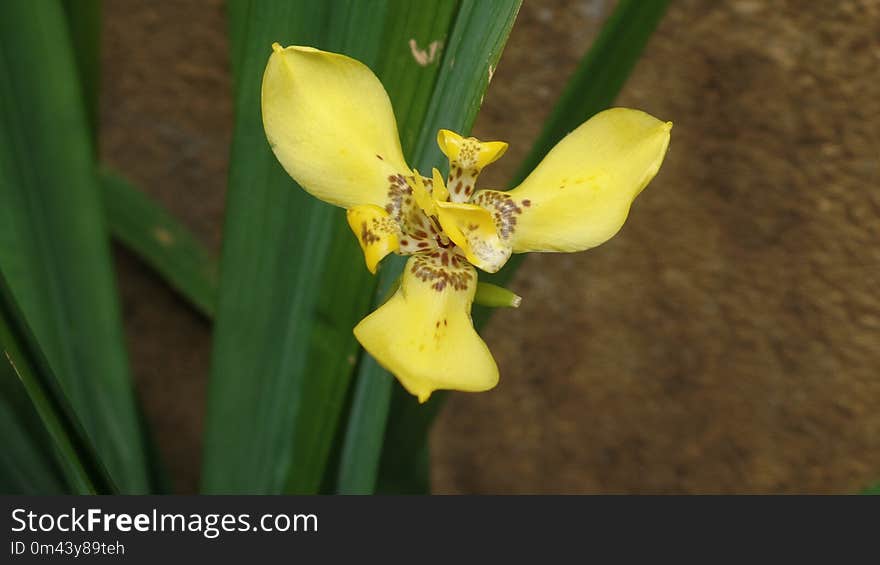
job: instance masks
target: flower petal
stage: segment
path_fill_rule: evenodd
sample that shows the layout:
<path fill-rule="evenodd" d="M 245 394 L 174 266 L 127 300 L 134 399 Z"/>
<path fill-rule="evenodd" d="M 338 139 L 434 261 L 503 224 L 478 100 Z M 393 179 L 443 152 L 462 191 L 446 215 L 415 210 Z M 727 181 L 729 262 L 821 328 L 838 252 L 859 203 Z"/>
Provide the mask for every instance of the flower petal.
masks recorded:
<path fill-rule="evenodd" d="M 403 158 L 394 115 L 389 98 L 378 78 L 363 64 L 348 57 L 307 47 L 292 46 L 282 49 L 276 42 L 264 73 L 262 87 L 262 116 L 267 138 L 276 156 L 288 173 L 307 191 L 321 200 L 347 208 L 361 204 L 373 204 L 384 207 L 389 197 L 390 179 L 411 174 Z"/>
<path fill-rule="evenodd" d="M 419 174 L 418 170 L 414 170 L 414 175 L 409 180 L 410 185 L 414 201 L 419 208 L 425 215 L 429 216 L 434 214 L 434 202 L 431 191 L 427 187 L 425 182 L 427 179 Z"/>
<path fill-rule="evenodd" d="M 432 199 L 443 202 L 448 201 L 450 196 L 447 188 L 446 187 L 441 174 L 437 168 L 432 168 Z"/>
<path fill-rule="evenodd" d="M 513 252 L 546 251 L 580 251 L 600 245 L 615 235 L 626 219 L 631 203 L 657 173 L 666 153 L 670 138 L 671 122 L 663 122 L 641 111 L 615 107 L 597 114 L 558 143 L 520 186 L 506 193 L 484 192 L 507 195 L 519 211 L 512 214 L 514 228 L 511 233 Z M 482 196 L 478 192 L 475 202 Z"/>
<path fill-rule="evenodd" d="M 403 386 L 424 403 L 436 389 L 450 389 L 475 392 L 488 390 L 496 386 L 499 376 L 496 364 L 486 345 L 476 332 L 470 317 L 470 311 L 477 284 L 476 271 L 460 256 L 446 250 L 429 254 L 418 254 L 409 259 L 398 290 L 387 302 L 361 321 L 353 330 L 357 339 L 376 360 L 396 376 Z"/>
<path fill-rule="evenodd" d="M 448 185 L 450 200 L 454 202 L 468 202 L 475 188 L 476 180 L 483 168 L 497 160 L 505 153 L 508 147 L 508 143 L 497 141 L 484 142 L 472 137 L 464 138 L 458 134 L 449 130 L 441 129 L 438 133 L 437 144 L 449 160 L 450 164 L 448 179 Z"/>
<path fill-rule="evenodd" d="M 470 263 L 489 273 L 495 273 L 506 263 L 511 254 L 511 246 L 501 238 L 492 215 L 486 208 L 477 205 L 448 202 L 436 202 L 436 210 L 438 219 L 445 233 L 465 254 Z"/>
<path fill-rule="evenodd" d="M 347 210 L 347 218 L 349 225 L 357 238 L 363 251 L 367 267 L 370 272 L 375 274 L 377 265 L 386 255 L 399 249 L 399 228 L 386 210 L 375 205 L 368 204 L 353 207 Z"/>

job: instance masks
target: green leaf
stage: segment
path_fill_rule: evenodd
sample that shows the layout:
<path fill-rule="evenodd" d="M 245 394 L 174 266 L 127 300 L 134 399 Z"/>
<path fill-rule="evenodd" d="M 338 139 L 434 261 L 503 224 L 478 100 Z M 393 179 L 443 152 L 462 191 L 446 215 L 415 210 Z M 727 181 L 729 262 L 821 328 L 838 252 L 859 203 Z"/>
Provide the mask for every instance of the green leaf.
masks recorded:
<path fill-rule="evenodd" d="M 665 12 L 668 0 L 620 0 L 614 12 L 608 19 L 594 43 L 580 62 L 537 140 L 512 181 L 511 186 L 518 184 L 562 137 L 594 114 L 611 106 L 639 58 L 648 40 Z M 434 394 L 425 407 L 415 409 L 404 393 L 398 390 L 392 402 L 392 412 L 387 428 L 381 470 L 382 484 L 380 490 L 386 491 L 398 485 L 426 485 L 430 482 L 422 474 L 425 468 L 420 455 L 426 448 L 428 432 L 447 394 Z M 500 273 L 486 277 L 481 273 L 482 280 L 503 286 L 507 284 L 523 260 L 523 255 L 514 255 Z M 479 309 L 474 312 L 475 325 L 479 328 L 488 320 L 491 310 Z"/>
<path fill-rule="evenodd" d="M 394 378 L 386 371 L 369 355 L 364 355 L 355 385 L 354 396 L 344 435 L 338 467 L 336 492 L 340 494 L 371 494 L 374 488 L 383 442 L 394 382 Z"/>
<path fill-rule="evenodd" d="M 314 205 L 293 185 L 268 148 L 260 119 L 260 79 L 273 42 L 314 44 L 325 24 L 327 5 L 315 2 L 243 2 L 229 2 L 233 68 L 236 72 L 235 121 L 221 268 L 221 280 L 207 408 L 202 488 L 207 493 L 277 493 L 283 488 L 290 456 L 288 439 L 298 409 L 296 376 L 302 372 L 304 354 L 312 329 L 310 308 L 318 291 L 313 269 L 322 267 L 321 251 L 330 239 L 326 224 L 331 211 Z"/>
<path fill-rule="evenodd" d="M 101 22 L 102 0 L 63 0 L 62 4 L 65 12 L 71 41 L 88 121 L 93 138 L 93 142 L 97 144 L 97 135 L 99 123 L 99 95 L 101 84 L 100 80 Z"/>
<path fill-rule="evenodd" d="M 112 235 L 159 273 L 168 284 L 182 295 L 201 313 L 209 319 L 214 315 L 218 281 L 217 262 L 189 230 L 174 218 L 162 207 L 123 178 L 111 172 L 104 171 L 101 175 L 102 194 L 108 223 Z"/>
<path fill-rule="evenodd" d="M 223 271 L 209 400 L 203 488 L 208 492 L 280 492 L 284 487 L 303 492 L 316 490 L 307 477 L 296 477 L 298 470 L 311 474 L 307 467 L 322 469 L 318 458 L 297 456 L 299 443 L 313 444 L 327 428 L 334 434 L 334 404 L 340 405 L 348 380 L 304 374 L 310 349 L 334 355 L 336 364 L 347 358 L 334 341 L 339 332 L 334 317 L 345 308 L 363 309 L 357 301 L 319 293 L 328 251 L 351 254 L 351 238 L 340 247 L 334 239 L 334 224 L 345 224 L 338 211 L 315 200 L 298 188 L 280 167 L 265 140 L 260 117 L 260 80 L 272 43 L 317 45 L 329 49 L 342 41 L 344 30 L 356 24 L 359 16 L 367 27 L 385 3 L 369 11 L 363 2 L 355 12 L 344 9 L 347 4 L 333 5 L 308 2 L 229 2 L 233 65 L 236 88 L 236 124 L 224 246 Z M 369 34 L 349 34 L 353 42 L 365 41 Z M 345 285 L 346 277 L 336 277 L 332 285 Z"/>
<path fill-rule="evenodd" d="M 42 494 L 69 492 L 80 494 L 114 494 L 115 490 L 102 465 L 68 405 L 50 366 L 15 302 L 5 276 L 0 272 L 0 403 L 0 421 L 4 424 L 0 429 L 4 446 L 0 458 L 3 462 L 0 483 L 4 492 Z"/>
<path fill-rule="evenodd" d="M 435 392 L 429 401 L 422 405 L 414 404 L 410 396 L 404 391 L 396 390 L 393 397 L 380 465 L 380 473 L 377 488 L 378 493 L 397 494 L 428 494 L 430 487 L 429 467 L 423 461 L 429 452 L 428 439 L 430 428 L 442 408 L 448 393 L 441 391 Z"/>
<path fill-rule="evenodd" d="M 92 146 L 64 16 L 60 2 L 0 2 L 0 203 L 0 263 L 16 300 L 33 329 L 73 409 L 116 482 L 124 492 L 146 492 L 148 485 L 144 453 L 125 350 L 108 244 L 92 155 Z"/>
<path fill-rule="evenodd" d="M 22 384 L 5 355 L 0 354 L 0 439 L 4 448 L 0 451 L 0 494 L 64 494 L 66 490 L 66 483 L 54 458 L 51 446 L 51 438 L 46 434 L 38 415 Z M 6 327 L 5 321 L 0 320 L 0 326 Z"/>
<path fill-rule="evenodd" d="M 466 0 L 461 3 L 444 49 L 441 69 L 412 151 L 409 155 L 411 165 L 429 172 L 433 165 L 446 170 L 446 160 L 436 143 L 437 130 L 444 128 L 465 133 L 470 131 L 491 76 L 513 24 L 520 5 L 519 1 L 482 2 L 473 0 Z M 370 493 L 375 490 L 392 391 L 399 390 L 391 386 L 392 377 L 369 357 L 361 363 L 357 378 L 356 394 L 342 449 L 337 490 L 341 493 Z M 383 266 L 380 285 L 384 290 L 399 277 L 404 262 L 403 258 L 394 257 Z M 409 406 L 417 405 L 416 400 L 410 396 L 407 400 Z"/>

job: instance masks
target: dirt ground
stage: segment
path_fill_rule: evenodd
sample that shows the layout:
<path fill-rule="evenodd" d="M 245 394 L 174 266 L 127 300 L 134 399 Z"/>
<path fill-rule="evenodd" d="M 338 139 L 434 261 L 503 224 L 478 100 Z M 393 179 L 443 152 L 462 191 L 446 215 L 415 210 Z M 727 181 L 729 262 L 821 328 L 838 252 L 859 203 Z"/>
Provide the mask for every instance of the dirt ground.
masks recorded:
<path fill-rule="evenodd" d="M 880 0 L 843 1 L 675 0 L 618 102 L 675 122 L 670 152 L 659 176 L 638 200 L 623 231 L 608 244 L 584 254 L 530 256 L 512 286 L 525 298 L 519 310 L 498 312 L 485 334 L 502 370 L 502 383 L 491 394 L 453 394 L 432 435 L 433 484 L 435 492 L 849 492 L 880 477 L 880 80 Z M 168 1 L 118 0 L 105 3 L 102 156 L 184 220 L 212 248 L 219 251 L 232 112 L 223 3 L 217 0 Z M 196 490 L 210 342 L 209 327 L 130 254 L 117 250 L 126 326 L 138 388 L 163 455 L 181 492 Z M 475 135 L 511 141 L 511 150 L 484 175 L 485 183 L 503 183 L 530 145 L 559 90 L 613 3 L 602 0 L 526 0 L 481 112 Z"/>

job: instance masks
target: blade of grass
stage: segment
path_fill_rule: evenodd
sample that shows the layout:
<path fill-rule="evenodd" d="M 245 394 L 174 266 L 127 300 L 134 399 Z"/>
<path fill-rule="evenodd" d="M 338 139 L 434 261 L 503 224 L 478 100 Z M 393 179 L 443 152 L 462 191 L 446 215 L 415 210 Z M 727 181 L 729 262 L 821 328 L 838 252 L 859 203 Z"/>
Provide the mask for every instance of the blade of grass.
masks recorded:
<path fill-rule="evenodd" d="M 11 287 L 80 421 L 123 492 L 144 492 L 148 489 L 142 441 L 124 347 L 108 246 L 92 156 L 92 146 L 61 4 L 54 2 L 0 2 L 0 202 L 0 262 Z"/>
<path fill-rule="evenodd" d="M 101 175 L 102 194 L 109 228 L 115 238 L 134 252 L 160 275 L 173 288 L 189 301 L 205 317 L 212 318 L 214 314 L 218 281 L 217 262 L 189 230 L 174 218 L 162 207 L 119 175 L 104 170 Z"/>
<path fill-rule="evenodd" d="M 648 40 L 663 16 L 669 0 L 620 0 L 615 10 L 604 25 L 599 35 L 577 67 L 533 147 L 511 182 L 511 186 L 518 184 L 565 134 L 596 113 L 611 106 L 638 60 Z M 426 467 L 419 454 L 427 449 L 428 432 L 445 398 L 446 394 L 435 394 L 425 407 L 415 407 L 403 391 L 396 391 L 386 435 L 381 470 L 383 484 L 381 490 L 394 489 L 402 485 L 428 485 L 429 481 L 423 474 Z M 482 280 L 503 286 L 509 282 L 523 259 L 522 255 L 515 255 L 500 273 L 487 277 L 481 274 Z M 474 314 L 475 325 L 479 328 L 486 323 L 492 311 L 488 309 L 475 309 Z"/>
<path fill-rule="evenodd" d="M 466 0 L 461 3 L 444 50 L 441 69 L 409 161 L 423 171 L 446 162 L 435 141 L 437 132 L 441 127 L 465 133 L 470 131 L 491 76 L 513 24 L 520 5 L 519 1 L 482 2 Z M 371 493 L 375 490 L 392 391 L 392 377 L 371 358 L 364 358 L 357 375 L 356 393 L 342 448 L 336 490 L 341 493 Z M 384 290 L 399 276 L 405 260 L 396 257 L 383 266 L 379 286 Z M 411 405 L 417 402 L 412 398 L 408 398 Z"/>
<path fill-rule="evenodd" d="M 47 488 L 46 481 L 52 480 L 59 467 L 66 480 L 69 492 L 81 494 L 114 494 L 115 489 L 69 406 L 48 362 L 17 305 L 4 275 L 0 271 L 0 345 L 2 352 L 0 359 L 4 403 L 17 404 L 15 412 L 24 412 L 23 417 L 14 421 L 29 423 L 28 435 L 17 438 L 17 442 L 23 442 L 27 436 L 34 442 L 29 446 L 19 444 L 18 454 L 31 457 L 29 461 L 15 460 L 17 469 L 35 474 L 25 478 L 29 481 L 39 480 L 40 488 Z M 43 442 L 50 438 L 57 467 L 47 459 L 47 453 Z M 53 481 L 48 492 L 39 492 L 44 495 L 59 486 Z M 4 427 L 2 432 L 5 436 L 15 431 Z M 30 406 L 25 406 L 24 397 L 30 400 Z M 10 449 L 4 441 L 4 451 Z"/>

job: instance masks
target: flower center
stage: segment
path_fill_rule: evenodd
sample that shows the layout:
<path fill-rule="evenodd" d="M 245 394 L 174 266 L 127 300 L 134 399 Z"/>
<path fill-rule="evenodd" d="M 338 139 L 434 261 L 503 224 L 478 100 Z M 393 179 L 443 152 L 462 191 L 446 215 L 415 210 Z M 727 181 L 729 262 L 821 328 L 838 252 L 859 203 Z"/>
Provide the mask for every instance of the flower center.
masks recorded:
<path fill-rule="evenodd" d="M 434 178 L 422 177 L 416 170 L 412 176 L 396 175 L 389 176 L 388 201 L 384 209 L 398 226 L 400 234 L 399 241 L 399 253 L 410 254 L 438 249 L 453 249 L 455 245 L 444 231 L 437 215 L 436 208 L 436 200 L 445 201 L 448 196 L 442 179 L 435 170 Z"/>
<path fill-rule="evenodd" d="M 498 206 L 507 196 L 503 195 L 495 199 L 487 199 L 487 193 L 498 193 L 494 191 L 475 192 L 476 180 L 482 168 L 500 157 L 508 146 L 502 142 L 481 142 L 474 138 L 464 138 L 447 130 L 440 130 L 438 144 L 449 160 L 448 184 L 436 168 L 432 170 L 432 177 L 424 177 L 416 169 L 409 174 L 392 174 L 387 177 L 388 185 L 384 209 L 373 205 L 348 209 L 349 222 L 361 242 L 369 268 L 373 272 L 380 259 L 392 251 L 402 255 L 429 254 L 435 251 L 444 251 L 490 273 L 495 272 L 506 262 L 511 253 L 510 237 L 515 220 L 511 211 Z M 378 153 L 376 159 L 385 160 Z M 482 202 L 490 203 L 487 208 Z"/>

